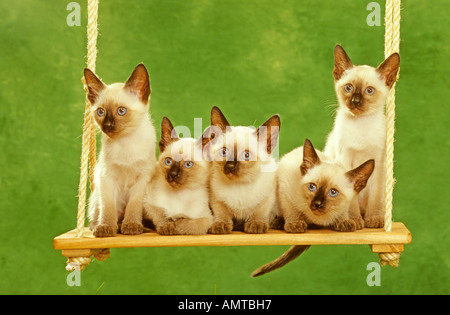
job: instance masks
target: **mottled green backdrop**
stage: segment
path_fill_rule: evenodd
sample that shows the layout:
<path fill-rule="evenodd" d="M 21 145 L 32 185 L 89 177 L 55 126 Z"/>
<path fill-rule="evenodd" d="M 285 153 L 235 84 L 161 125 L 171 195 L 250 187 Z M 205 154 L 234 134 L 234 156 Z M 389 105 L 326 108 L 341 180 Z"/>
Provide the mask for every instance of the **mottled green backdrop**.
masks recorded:
<path fill-rule="evenodd" d="M 257 279 L 249 278 L 251 271 L 282 253 L 288 246 L 245 247 L 157 248 L 112 249 L 112 258 L 104 262 L 94 262 L 82 273 L 81 287 L 69 287 L 66 283 L 65 259 L 52 246 L 52 238 L 75 227 L 82 127 L 85 97 L 80 79 L 86 60 L 86 3 L 81 0 L 81 26 L 69 27 L 66 22 L 68 1 L 0 0 L 0 293 L 45 294 L 309 294 L 425 294 L 430 293 L 449 294 L 449 123 L 449 42 L 448 1 L 405 0 L 402 5 L 401 78 L 397 86 L 397 121 L 396 126 L 394 220 L 404 222 L 413 233 L 413 243 L 406 246 L 398 269 L 383 267 L 380 287 L 366 286 L 367 264 L 378 259 L 367 246 L 315 246 L 299 259 L 278 271 Z M 262 123 L 272 114 L 280 113 L 282 121 L 280 148 L 281 155 L 301 144 L 306 136 L 319 148 L 323 147 L 326 135 L 332 128 L 335 99 L 332 80 L 333 48 L 337 42 L 344 46 L 355 64 L 378 65 L 383 59 L 384 26 L 367 26 L 367 1 L 178 0 L 123 1 L 100 1 L 97 73 L 107 83 L 126 80 L 137 63 L 145 62 L 152 79 L 151 112 L 157 127 L 165 114 L 177 125 L 193 127 L 194 117 L 202 117 L 206 126 L 211 105 L 218 105 L 233 124 L 254 125 Z M 383 22 L 384 3 L 380 0 L 382 17 Z"/>

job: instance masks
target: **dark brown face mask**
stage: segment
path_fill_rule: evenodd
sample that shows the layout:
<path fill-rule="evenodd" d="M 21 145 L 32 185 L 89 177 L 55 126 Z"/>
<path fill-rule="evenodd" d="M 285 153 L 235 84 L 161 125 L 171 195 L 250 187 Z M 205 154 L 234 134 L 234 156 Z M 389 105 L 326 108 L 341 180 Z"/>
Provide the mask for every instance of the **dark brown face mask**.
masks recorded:
<path fill-rule="evenodd" d="M 170 168 L 167 174 L 166 179 L 169 183 L 176 182 L 178 183 L 178 181 L 181 177 L 181 173 L 182 171 L 180 166 L 180 162 L 174 162 L 172 166 Z"/>

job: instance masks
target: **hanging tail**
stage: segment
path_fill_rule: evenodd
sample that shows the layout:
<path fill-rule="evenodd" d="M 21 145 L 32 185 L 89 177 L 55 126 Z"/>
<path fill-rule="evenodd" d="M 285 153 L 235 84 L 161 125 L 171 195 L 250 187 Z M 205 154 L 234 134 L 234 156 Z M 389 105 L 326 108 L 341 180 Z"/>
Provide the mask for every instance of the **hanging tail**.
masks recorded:
<path fill-rule="evenodd" d="M 293 245 L 284 253 L 279 257 L 273 261 L 256 269 L 251 275 L 251 277 L 257 277 L 282 267 L 299 256 L 311 246 L 309 245 Z"/>

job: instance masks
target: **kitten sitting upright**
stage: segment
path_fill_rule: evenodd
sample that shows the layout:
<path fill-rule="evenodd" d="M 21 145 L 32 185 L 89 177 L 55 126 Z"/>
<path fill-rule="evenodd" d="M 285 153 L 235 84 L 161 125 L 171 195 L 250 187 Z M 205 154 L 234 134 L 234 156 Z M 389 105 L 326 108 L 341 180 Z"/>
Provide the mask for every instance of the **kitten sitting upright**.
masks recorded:
<path fill-rule="evenodd" d="M 395 53 L 390 56 L 376 68 L 365 65 L 359 66 L 354 66 L 342 46 L 336 45 L 334 52 L 335 63 L 333 73 L 339 106 L 335 120 L 334 127 L 328 137 L 324 152 L 329 157 L 341 163 L 345 168 L 350 169 L 369 159 L 374 159 L 376 163 L 376 168 L 364 191 L 359 196 L 360 211 L 364 218 L 365 227 L 372 228 L 380 228 L 384 226 L 385 167 L 386 118 L 384 112 L 384 105 L 390 90 L 396 81 L 400 60 L 399 54 Z"/>
<path fill-rule="evenodd" d="M 102 132 L 102 145 L 95 170 L 94 179 L 94 189 L 91 193 L 89 204 L 89 211 L 90 227 L 96 237 L 103 237 L 114 236 L 118 231 L 119 225 L 122 234 L 140 234 L 143 230 L 142 220 L 143 210 L 142 202 L 145 186 L 154 171 L 156 162 L 155 153 L 156 134 L 148 112 L 149 108 L 150 84 L 148 73 L 144 65 L 139 64 L 125 83 L 115 83 L 107 86 L 89 69 L 84 69 L 84 76 L 86 80 L 88 89 L 88 97 L 91 103 L 93 115 Z"/>
<path fill-rule="evenodd" d="M 231 127 L 220 109 L 214 106 L 211 112 L 211 124 L 213 140 L 211 140 L 212 173 L 210 184 L 210 202 L 214 217 L 214 221 L 209 233 L 218 234 L 225 234 L 229 233 L 240 224 L 244 223 L 244 231 L 248 233 L 263 233 L 267 232 L 270 220 L 275 216 L 276 208 L 276 188 L 275 173 L 277 165 L 271 154 L 276 145 L 279 133 L 280 119 L 278 115 L 272 116 L 261 126 L 257 129 L 239 126 Z"/>
<path fill-rule="evenodd" d="M 207 144 L 207 139 L 184 138 L 180 139 L 168 118 L 164 117 L 161 126 L 161 139 L 159 143 L 160 150 L 159 161 L 154 177 L 148 185 L 144 199 L 145 217 L 151 219 L 158 233 L 166 235 L 181 234 L 206 234 L 213 220 L 211 211 L 209 207 L 208 185 L 210 169 L 210 163 L 203 158 L 203 146 Z"/>
<path fill-rule="evenodd" d="M 358 194 L 365 186 L 374 168 L 374 160 L 369 160 L 349 172 L 338 163 L 327 161 L 323 154 L 316 151 L 310 141 L 306 139 L 303 147 L 298 148 L 285 155 L 280 161 L 277 173 L 279 210 L 285 221 L 284 230 L 290 233 L 304 233 L 308 227 L 327 227 L 337 231 L 346 232 L 354 231 L 363 227 L 362 219 L 359 213 L 358 200 Z M 272 262 L 259 268 L 252 273 L 252 277 L 259 276 L 283 266 L 297 257 L 311 246 L 308 245 L 295 245 L 281 256 Z"/>

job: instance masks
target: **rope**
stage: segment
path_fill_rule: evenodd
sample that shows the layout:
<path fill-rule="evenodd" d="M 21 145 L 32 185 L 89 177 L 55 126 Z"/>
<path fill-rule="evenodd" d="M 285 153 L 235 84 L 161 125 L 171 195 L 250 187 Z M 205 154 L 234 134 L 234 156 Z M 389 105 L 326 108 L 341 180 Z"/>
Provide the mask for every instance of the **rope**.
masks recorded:
<path fill-rule="evenodd" d="M 395 181 L 393 174 L 394 154 L 395 113 L 395 82 L 387 98 L 386 109 L 386 117 L 387 123 L 385 167 L 386 175 L 385 200 L 385 231 L 391 231 L 392 225 L 393 192 Z M 401 0 L 386 0 L 385 25 L 385 59 L 395 52 L 399 52 L 400 36 L 400 8 Z"/>
<path fill-rule="evenodd" d="M 83 126 L 82 147 L 80 173 L 80 179 L 78 193 L 77 231 L 77 237 L 83 237 L 85 221 L 86 195 L 86 189 L 88 174 L 90 181 L 90 186 L 91 192 L 94 188 L 93 183 L 93 176 L 96 160 L 96 148 L 95 125 L 94 119 L 91 112 L 90 103 L 86 95 L 86 102 Z M 87 67 L 94 72 L 95 72 L 97 49 L 97 41 L 98 31 L 97 27 L 98 11 L 98 4 L 99 0 L 88 0 L 88 14 L 87 37 L 88 41 L 87 48 Z M 87 93 L 87 86 L 83 76 L 82 80 Z"/>
<path fill-rule="evenodd" d="M 383 267 L 389 264 L 390 266 L 394 267 L 398 267 L 399 265 L 399 261 L 401 254 L 402 253 L 397 252 L 394 252 L 390 253 L 379 253 L 380 263 L 381 266 Z"/>

